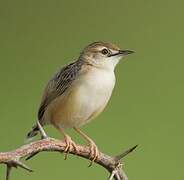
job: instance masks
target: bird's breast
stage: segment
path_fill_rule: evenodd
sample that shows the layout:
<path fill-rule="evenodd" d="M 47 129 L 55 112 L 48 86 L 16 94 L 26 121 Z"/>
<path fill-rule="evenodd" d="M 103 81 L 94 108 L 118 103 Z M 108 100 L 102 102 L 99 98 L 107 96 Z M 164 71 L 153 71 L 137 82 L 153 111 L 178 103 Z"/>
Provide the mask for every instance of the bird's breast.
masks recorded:
<path fill-rule="evenodd" d="M 61 126 L 66 127 L 71 127 L 80 126 L 86 123 L 98 115 L 105 107 L 110 98 L 115 82 L 115 76 L 113 71 L 106 71 L 108 70 L 95 69 L 95 68 L 90 70 L 86 73 L 85 74 L 81 74 L 76 81 L 75 81 L 70 90 L 65 97 L 63 97 L 59 100 L 58 101 L 56 107 L 57 105 L 57 111 L 55 111 L 53 119 L 55 119 L 62 124 L 61 125 Z"/>

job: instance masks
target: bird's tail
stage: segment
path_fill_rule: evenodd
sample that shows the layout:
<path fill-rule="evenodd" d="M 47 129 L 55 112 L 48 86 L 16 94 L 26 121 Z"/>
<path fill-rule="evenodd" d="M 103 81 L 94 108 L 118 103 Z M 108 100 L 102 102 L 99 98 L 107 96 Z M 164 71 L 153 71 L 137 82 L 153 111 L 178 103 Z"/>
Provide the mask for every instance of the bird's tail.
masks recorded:
<path fill-rule="evenodd" d="M 30 141 L 38 134 L 39 130 L 38 125 L 34 125 L 30 131 L 28 133 L 26 137 L 26 141 L 30 142 L 28 141 Z"/>

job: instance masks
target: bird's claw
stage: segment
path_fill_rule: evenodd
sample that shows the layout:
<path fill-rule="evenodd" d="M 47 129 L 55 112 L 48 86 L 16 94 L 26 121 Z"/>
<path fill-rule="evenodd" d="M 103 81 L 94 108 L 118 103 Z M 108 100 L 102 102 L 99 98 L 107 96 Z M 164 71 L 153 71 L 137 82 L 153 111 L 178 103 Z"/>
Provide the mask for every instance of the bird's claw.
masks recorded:
<path fill-rule="evenodd" d="M 91 167 L 93 163 L 97 160 L 99 156 L 99 152 L 98 148 L 94 142 L 92 140 L 89 144 L 90 152 L 90 157 L 91 161 L 88 167 Z"/>
<path fill-rule="evenodd" d="M 65 155 L 64 159 L 66 160 L 67 159 L 68 153 L 72 151 L 72 149 L 73 147 L 76 153 L 78 152 L 78 148 L 74 141 L 72 140 L 70 136 L 66 135 L 65 134 L 65 139 L 64 140 L 66 144 L 65 149 L 64 148 Z"/>

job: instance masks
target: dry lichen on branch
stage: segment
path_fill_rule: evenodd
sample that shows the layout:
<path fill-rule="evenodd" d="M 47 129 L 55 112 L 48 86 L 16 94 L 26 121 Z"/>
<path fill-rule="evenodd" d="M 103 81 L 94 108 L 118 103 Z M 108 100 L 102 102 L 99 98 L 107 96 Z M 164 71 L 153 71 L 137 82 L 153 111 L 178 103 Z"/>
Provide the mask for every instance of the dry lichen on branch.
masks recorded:
<path fill-rule="evenodd" d="M 0 164 L 7 164 L 6 180 L 9 180 L 11 170 L 13 167 L 17 168 L 19 167 L 24 169 L 30 172 L 32 172 L 32 170 L 19 160 L 22 158 L 26 158 L 27 161 L 29 159 L 40 152 L 45 151 L 51 151 L 64 152 L 65 146 L 65 142 L 55 139 L 51 138 L 48 138 L 37 141 L 24 145 L 17 149 L 13 151 L 7 152 L 1 152 L 0 155 Z M 116 156 L 110 156 L 101 152 L 100 151 L 99 158 L 94 162 L 102 166 L 107 170 L 109 171 L 110 175 L 108 179 L 111 180 L 114 178 L 116 180 L 126 180 L 128 179 L 125 173 L 122 168 L 121 159 L 134 150 L 137 146 L 137 145 L 133 147 Z M 76 155 L 82 157 L 86 159 L 90 159 L 90 151 L 88 147 L 86 146 L 77 145 L 79 150 L 76 154 L 75 149 L 70 149 L 70 153 L 69 151 L 68 153 Z"/>

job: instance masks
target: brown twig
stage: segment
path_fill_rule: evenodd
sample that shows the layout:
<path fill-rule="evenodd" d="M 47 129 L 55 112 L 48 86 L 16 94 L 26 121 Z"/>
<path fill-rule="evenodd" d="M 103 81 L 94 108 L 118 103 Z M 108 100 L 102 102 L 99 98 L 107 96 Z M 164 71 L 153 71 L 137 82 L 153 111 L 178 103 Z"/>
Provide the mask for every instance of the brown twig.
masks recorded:
<path fill-rule="evenodd" d="M 6 180 L 9 180 L 11 170 L 13 167 L 17 168 L 19 167 L 24 169 L 30 172 L 32 172 L 32 170 L 20 161 L 21 158 L 25 158 L 29 159 L 40 152 L 45 151 L 52 151 L 63 152 L 65 148 L 65 142 L 55 139 L 51 138 L 48 138 L 37 141 L 24 145 L 17 149 L 13 151 L 9 152 L 1 152 L 0 155 L 0 164 L 6 164 L 7 166 Z M 99 158 L 94 162 L 102 166 L 107 170 L 109 171 L 111 175 L 110 174 L 109 180 L 115 179 L 116 180 L 126 180 L 128 179 L 125 173 L 122 168 L 122 165 L 120 161 L 122 158 L 134 150 L 137 146 L 137 145 L 116 156 L 110 156 L 101 152 L 100 151 Z M 74 148 L 70 150 L 69 154 L 73 154 L 82 157 L 86 159 L 90 159 L 90 152 L 89 148 L 85 146 L 77 145 L 79 151 L 76 153 Z"/>

